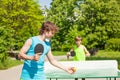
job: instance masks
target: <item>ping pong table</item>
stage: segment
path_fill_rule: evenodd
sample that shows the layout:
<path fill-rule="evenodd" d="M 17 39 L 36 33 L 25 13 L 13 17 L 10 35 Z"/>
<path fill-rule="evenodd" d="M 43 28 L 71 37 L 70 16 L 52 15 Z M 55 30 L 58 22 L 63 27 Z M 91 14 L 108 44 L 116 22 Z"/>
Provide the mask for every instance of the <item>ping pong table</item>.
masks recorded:
<path fill-rule="evenodd" d="M 56 79 L 73 79 L 77 80 L 81 78 L 106 78 L 107 80 L 111 80 L 112 77 L 114 80 L 117 80 L 115 79 L 119 77 L 117 76 L 120 75 L 120 71 L 118 71 L 118 64 L 116 60 L 92 60 L 90 61 L 60 61 L 60 63 L 67 67 L 68 66 L 72 66 L 77 68 L 76 72 L 73 74 L 69 74 L 66 72 L 56 67 L 52 66 L 49 62 L 45 62 L 45 71 L 47 79 L 51 79 L 50 80 L 54 79 L 58 80 Z"/>

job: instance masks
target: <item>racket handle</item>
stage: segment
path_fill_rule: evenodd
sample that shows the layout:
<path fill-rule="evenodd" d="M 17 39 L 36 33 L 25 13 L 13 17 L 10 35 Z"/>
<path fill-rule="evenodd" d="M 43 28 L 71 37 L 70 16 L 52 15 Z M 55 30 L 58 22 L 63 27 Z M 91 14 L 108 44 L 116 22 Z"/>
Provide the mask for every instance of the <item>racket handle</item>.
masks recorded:
<path fill-rule="evenodd" d="M 39 60 L 40 56 L 40 54 L 35 54 L 34 56 L 34 60 L 37 61 Z"/>

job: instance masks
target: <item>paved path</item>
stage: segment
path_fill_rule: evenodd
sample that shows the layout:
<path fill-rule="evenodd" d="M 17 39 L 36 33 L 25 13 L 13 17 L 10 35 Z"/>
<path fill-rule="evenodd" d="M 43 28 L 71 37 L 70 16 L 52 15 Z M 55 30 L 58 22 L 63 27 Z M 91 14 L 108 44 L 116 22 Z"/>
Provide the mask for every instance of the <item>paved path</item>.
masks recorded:
<path fill-rule="evenodd" d="M 21 70 L 23 65 L 18 65 L 20 66 L 16 66 L 6 70 L 0 70 L 0 80 L 19 80 Z"/>
<path fill-rule="evenodd" d="M 0 70 L 0 80 L 19 80 L 20 76 L 20 75 L 22 68 L 23 65 L 18 65 L 20 66 L 16 66 L 6 70 Z M 60 57 L 55 57 L 57 60 L 66 59 L 66 56 L 58 56 Z M 88 80 L 105 80 L 107 79 L 103 79 L 99 78 L 100 79 L 96 78 L 98 79 L 85 79 Z M 60 80 L 74 80 L 72 79 L 57 79 Z M 120 78 L 118 79 L 116 80 L 120 80 Z M 56 79 L 51 79 L 54 80 Z M 80 78 L 79 80 L 81 80 Z M 113 80 L 112 78 L 111 80 Z"/>

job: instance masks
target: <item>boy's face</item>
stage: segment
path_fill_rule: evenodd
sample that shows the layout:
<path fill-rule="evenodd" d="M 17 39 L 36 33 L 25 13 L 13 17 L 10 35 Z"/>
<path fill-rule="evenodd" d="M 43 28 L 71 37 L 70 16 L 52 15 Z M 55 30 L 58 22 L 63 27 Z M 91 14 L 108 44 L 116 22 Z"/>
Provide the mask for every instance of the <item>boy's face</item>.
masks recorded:
<path fill-rule="evenodd" d="M 78 46 L 81 44 L 82 40 L 76 40 L 77 47 Z"/>
<path fill-rule="evenodd" d="M 53 31 L 48 31 L 50 32 L 46 32 L 45 35 L 47 39 L 50 39 L 54 36 L 55 32 Z"/>

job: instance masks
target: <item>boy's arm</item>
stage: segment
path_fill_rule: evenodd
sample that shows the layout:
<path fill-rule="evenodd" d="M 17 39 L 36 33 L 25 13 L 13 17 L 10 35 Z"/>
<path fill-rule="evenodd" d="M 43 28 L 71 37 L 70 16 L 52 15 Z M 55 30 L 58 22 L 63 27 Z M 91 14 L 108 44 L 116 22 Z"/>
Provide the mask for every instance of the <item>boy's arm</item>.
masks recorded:
<path fill-rule="evenodd" d="M 90 55 L 90 54 L 86 47 L 84 45 L 84 50 L 85 52 L 87 57 L 91 56 Z"/>
<path fill-rule="evenodd" d="M 56 67 L 57 67 L 64 70 L 65 71 L 71 74 L 75 72 L 74 71 L 73 72 L 72 67 L 67 68 L 61 64 L 56 60 L 52 54 L 51 50 L 50 50 L 47 55 L 47 57 L 50 63 Z"/>
<path fill-rule="evenodd" d="M 20 51 L 18 55 L 18 58 L 22 59 L 33 60 L 33 56 L 27 56 L 26 53 L 30 47 L 32 43 L 32 40 L 30 39 L 28 39 L 23 46 Z"/>

